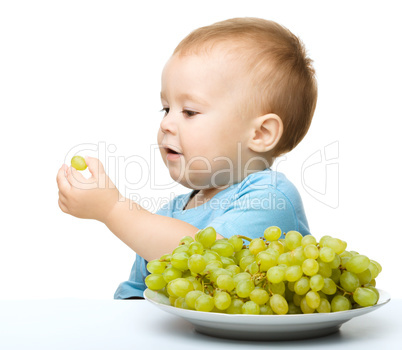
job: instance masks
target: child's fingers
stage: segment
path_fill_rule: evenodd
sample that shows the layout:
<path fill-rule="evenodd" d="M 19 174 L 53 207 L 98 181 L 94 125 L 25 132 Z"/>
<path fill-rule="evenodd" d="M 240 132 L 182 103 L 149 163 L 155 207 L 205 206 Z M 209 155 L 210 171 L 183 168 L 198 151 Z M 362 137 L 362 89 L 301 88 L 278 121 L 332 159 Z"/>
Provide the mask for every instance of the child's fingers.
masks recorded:
<path fill-rule="evenodd" d="M 59 171 L 58 171 L 56 179 L 58 187 L 61 192 L 64 192 L 70 189 L 71 186 L 70 185 L 67 179 L 67 175 L 66 172 L 68 168 L 67 165 L 63 164 Z"/>
<path fill-rule="evenodd" d="M 67 179 L 70 185 L 73 187 L 81 189 L 86 189 L 88 186 L 88 180 L 78 171 L 74 168 L 73 167 L 69 167 L 67 171 Z"/>
<path fill-rule="evenodd" d="M 94 178 L 99 178 L 99 175 L 105 173 L 104 167 L 102 163 L 99 160 L 99 159 L 87 156 L 85 159 L 88 169 Z"/>
<path fill-rule="evenodd" d="M 64 213 L 68 213 L 68 209 L 63 203 L 61 199 L 59 197 L 58 204 L 60 208 Z"/>
<path fill-rule="evenodd" d="M 67 198 L 60 190 L 58 193 L 59 199 L 62 203 L 66 203 L 67 202 Z"/>

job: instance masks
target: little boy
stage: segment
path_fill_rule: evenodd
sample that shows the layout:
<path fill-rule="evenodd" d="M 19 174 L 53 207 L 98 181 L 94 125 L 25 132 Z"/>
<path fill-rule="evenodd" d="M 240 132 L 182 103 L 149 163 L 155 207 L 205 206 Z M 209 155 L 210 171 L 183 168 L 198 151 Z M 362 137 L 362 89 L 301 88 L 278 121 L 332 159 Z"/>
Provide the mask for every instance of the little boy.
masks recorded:
<path fill-rule="evenodd" d="M 215 227 L 218 239 L 241 233 L 252 238 L 261 237 L 266 228 L 273 225 L 281 227 L 282 231 L 296 230 L 305 235 L 310 233 L 299 193 L 284 175 L 270 169 L 275 158 L 293 149 L 307 133 L 316 106 L 317 92 L 314 70 L 301 42 L 288 30 L 273 22 L 255 18 L 238 18 L 228 20 L 195 30 L 180 43 L 167 63 L 162 74 L 161 98 L 164 114 L 158 133 L 160 152 L 172 178 L 192 191 L 187 194 L 178 196 L 154 214 L 122 196 L 106 174 L 102 165 L 96 158 L 87 157 L 87 165 L 93 177 L 86 179 L 74 169 L 63 164 L 58 173 L 59 205 L 62 211 L 77 217 L 95 219 L 104 223 L 120 239 L 135 251 L 137 256 L 128 281 L 121 283 L 115 294 L 116 299 L 142 298 L 145 287 L 146 263 L 172 251 L 184 236 L 194 236 L 199 230 L 209 226 Z"/>

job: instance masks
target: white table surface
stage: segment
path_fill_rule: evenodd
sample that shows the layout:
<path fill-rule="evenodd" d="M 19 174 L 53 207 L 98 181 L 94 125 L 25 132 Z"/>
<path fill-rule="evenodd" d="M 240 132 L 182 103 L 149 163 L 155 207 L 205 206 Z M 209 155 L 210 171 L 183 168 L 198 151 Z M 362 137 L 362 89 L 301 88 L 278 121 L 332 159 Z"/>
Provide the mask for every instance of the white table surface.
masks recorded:
<path fill-rule="evenodd" d="M 68 349 L 78 350 L 105 349 L 121 350 L 128 349 L 164 349 L 168 350 L 225 349 L 336 349 L 344 350 L 373 349 L 387 350 L 402 349 L 402 300 L 392 300 L 386 305 L 368 314 L 357 317 L 342 325 L 339 332 L 325 337 L 298 341 L 245 341 L 221 339 L 199 334 L 194 331 L 193 326 L 186 321 L 167 313 L 144 300 L 95 300 L 73 299 L 48 299 L 44 300 L 24 300 L 0 301 L 0 350 L 27 349 L 57 350 Z"/>

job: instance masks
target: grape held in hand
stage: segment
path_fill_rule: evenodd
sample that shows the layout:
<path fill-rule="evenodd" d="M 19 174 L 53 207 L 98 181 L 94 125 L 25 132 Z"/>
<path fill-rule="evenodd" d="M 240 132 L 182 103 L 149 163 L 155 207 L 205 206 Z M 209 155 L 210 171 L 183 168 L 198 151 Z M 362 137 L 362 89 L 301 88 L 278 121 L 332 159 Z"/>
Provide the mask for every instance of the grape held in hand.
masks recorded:
<path fill-rule="evenodd" d="M 347 243 L 331 236 L 324 236 L 319 240 L 310 235 L 303 236 L 297 231 L 282 232 L 279 227 L 271 226 L 264 231 L 261 238 L 252 239 L 245 236 L 235 235 L 227 239 L 216 240 L 217 234 L 213 227 L 208 227 L 198 232 L 194 239 L 188 236 L 184 237 L 174 251 L 148 263 L 147 268 L 150 273 L 145 279 L 145 283 L 149 289 L 162 293 L 168 297 L 172 306 L 204 312 L 215 312 L 232 314 L 275 315 L 306 313 L 324 313 L 342 311 L 375 305 L 379 297 L 375 279 L 383 269 L 379 263 L 354 251 L 346 251 Z M 78 170 L 83 170 L 87 167 L 82 157 L 75 156 L 71 164 Z"/>
<path fill-rule="evenodd" d="M 71 160 L 71 166 L 77 170 L 83 171 L 84 170 L 87 168 L 87 165 L 84 158 L 81 156 L 74 156 Z"/>

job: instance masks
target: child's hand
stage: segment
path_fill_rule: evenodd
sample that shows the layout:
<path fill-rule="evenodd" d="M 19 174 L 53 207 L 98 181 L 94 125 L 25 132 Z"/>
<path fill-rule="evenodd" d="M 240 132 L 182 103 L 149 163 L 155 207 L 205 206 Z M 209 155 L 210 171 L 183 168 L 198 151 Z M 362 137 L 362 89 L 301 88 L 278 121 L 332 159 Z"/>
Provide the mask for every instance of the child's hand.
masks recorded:
<path fill-rule="evenodd" d="M 57 173 L 57 182 L 59 190 L 59 206 L 63 212 L 80 218 L 95 219 L 105 223 L 108 216 L 121 196 L 117 189 L 105 172 L 103 165 L 98 159 L 90 157 L 86 157 L 86 162 L 89 170 L 92 175 L 88 180 L 79 172 L 75 169 L 64 164 Z"/>

